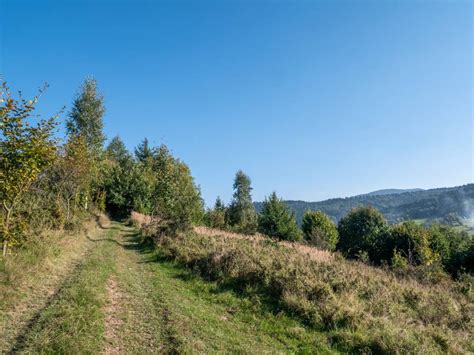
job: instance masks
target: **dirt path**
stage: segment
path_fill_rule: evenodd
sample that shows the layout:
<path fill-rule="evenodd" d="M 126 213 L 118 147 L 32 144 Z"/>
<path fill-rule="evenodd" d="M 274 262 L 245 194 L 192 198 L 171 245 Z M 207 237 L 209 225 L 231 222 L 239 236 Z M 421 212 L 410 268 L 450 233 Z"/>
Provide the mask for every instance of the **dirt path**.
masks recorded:
<path fill-rule="evenodd" d="M 104 310 L 105 318 L 105 341 L 106 343 L 104 351 L 105 354 L 123 354 L 123 347 L 121 344 L 119 330 L 124 321 L 118 317 L 122 312 L 123 304 L 128 301 L 125 298 L 123 293 L 118 286 L 114 276 L 112 276 L 107 283 L 107 288 L 108 302 Z"/>

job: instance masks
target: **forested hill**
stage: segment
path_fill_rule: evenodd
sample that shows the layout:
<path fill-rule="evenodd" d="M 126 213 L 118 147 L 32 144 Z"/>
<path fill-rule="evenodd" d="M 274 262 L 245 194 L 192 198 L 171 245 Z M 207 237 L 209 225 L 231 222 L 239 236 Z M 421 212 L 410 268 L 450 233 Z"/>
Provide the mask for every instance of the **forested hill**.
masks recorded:
<path fill-rule="evenodd" d="M 402 193 L 384 194 L 368 194 L 345 198 L 338 198 L 317 202 L 310 202 L 289 200 L 284 202 L 295 212 L 299 223 L 305 210 L 320 210 L 324 212 L 334 219 L 338 220 L 348 213 L 351 208 L 363 205 L 370 205 L 378 209 L 385 215 L 389 222 L 393 223 L 408 219 L 439 220 L 451 218 L 455 215 L 459 217 L 468 217 L 474 215 L 474 183 L 461 186 L 448 188 L 441 188 L 426 190 L 416 190 Z M 260 210 L 262 206 L 261 202 L 255 203 L 257 210 Z"/>

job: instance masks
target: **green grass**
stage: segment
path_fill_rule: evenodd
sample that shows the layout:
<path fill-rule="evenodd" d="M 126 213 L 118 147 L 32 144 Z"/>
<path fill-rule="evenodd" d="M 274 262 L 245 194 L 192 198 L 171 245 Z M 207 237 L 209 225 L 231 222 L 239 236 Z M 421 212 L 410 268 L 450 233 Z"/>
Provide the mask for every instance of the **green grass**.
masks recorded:
<path fill-rule="evenodd" d="M 218 352 L 249 353 L 333 353 L 324 335 L 283 312 L 277 312 L 256 300 L 222 287 L 217 283 L 204 280 L 178 264 L 158 257 L 154 249 L 141 244 L 133 229 L 114 222 L 107 231 L 88 240 L 88 251 L 82 259 L 53 292 L 49 290 L 50 295 L 45 305 L 33 314 L 8 348 L 20 353 L 94 353 L 119 351 L 131 353 L 182 353 L 197 352 L 214 353 Z M 113 307 L 109 285 L 112 278 L 116 284 Z"/>
<path fill-rule="evenodd" d="M 309 329 L 296 320 L 282 313 L 274 314 L 263 306 L 230 290 L 223 290 L 215 283 L 206 281 L 194 276 L 190 271 L 175 263 L 158 258 L 153 251 L 139 246 L 137 237 L 130 236 L 122 243 L 127 246 L 118 253 L 118 268 L 128 272 L 118 272 L 118 279 L 123 291 L 131 299 L 141 301 L 126 304 L 126 308 L 122 310 L 123 325 L 121 335 L 121 347 L 133 349 L 138 353 L 156 352 L 158 348 L 164 352 L 189 352 L 196 351 L 208 353 L 221 352 L 256 353 L 310 352 L 331 353 L 325 338 L 319 332 Z M 145 334 L 146 341 L 142 341 Z"/>
<path fill-rule="evenodd" d="M 104 330 L 104 320 L 103 309 L 106 302 L 106 282 L 114 269 L 113 244 L 105 243 L 99 247 L 93 249 L 65 282 L 51 301 L 34 322 L 22 341 L 17 344 L 17 351 L 32 353 L 42 352 L 47 353 L 96 353 L 101 350 Z M 117 233 L 114 229 L 106 233 L 109 238 Z"/>
<path fill-rule="evenodd" d="M 419 284 L 414 280 L 398 279 L 395 275 L 365 265 L 336 258 L 327 258 L 320 262 L 302 255 L 299 251 L 265 241 L 235 240 L 217 236 L 213 237 L 192 234 L 178 238 L 164 238 L 158 249 L 141 243 L 135 229 L 113 222 L 107 229 L 78 244 L 82 251 L 73 255 L 82 257 L 66 273 L 60 268 L 32 268 L 37 272 L 29 279 L 62 278 L 55 288 L 41 288 L 41 281 L 30 283 L 25 293 L 40 294 L 46 292 L 46 302 L 29 315 L 28 321 L 14 324 L 15 317 L 11 318 L 10 327 L 21 329 L 6 349 L 30 353 L 188 353 L 192 352 L 215 353 L 418 353 L 467 352 L 473 349 L 469 316 L 473 314 L 472 298 L 459 292 L 453 282 L 444 280 L 442 285 Z M 74 250 L 69 243 L 63 243 L 52 253 L 50 263 L 61 262 Z M 16 301 L 16 307 L 24 308 L 31 305 L 31 299 L 26 296 Z M 10 297 L 5 303 L 14 302 Z"/>

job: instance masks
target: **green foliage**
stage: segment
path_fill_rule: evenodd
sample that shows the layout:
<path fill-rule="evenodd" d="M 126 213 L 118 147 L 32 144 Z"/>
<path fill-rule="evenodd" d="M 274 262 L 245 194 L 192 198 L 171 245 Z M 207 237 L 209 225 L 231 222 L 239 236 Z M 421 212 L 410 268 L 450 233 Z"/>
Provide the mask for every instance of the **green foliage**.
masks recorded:
<path fill-rule="evenodd" d="M 103 131 L 103 117 L 105 110 L 103 103 L 103 97 L 97 91 L 97 84 L 96 80 L 88 77 L 85 81 L 78 96 L 74 101 L 73 106 L 66 124 L 68 134 L 74 136 L 83 136 L 87 145 L 91 152 L 93 157 L 97 159 L 101 155 L 105 138 Z"/>
<path fill-rule="evenodd" d="M 330 250 L 335 250 L 339 237 L 336 225 L 334 223 L 327 215 L 320 211 L 311 211 L 307 210 L 303 216 L 302 221 L 302 228 L 304 235 L 304 239 L 310 244 L 319 248 Z"/>
<path fill-rule="evenodd" d="M 3 253 L 6 255 L 8 244 L 15 244 L 20 242 L 27 227 L 27 221 L 21 219 L 17 212 L 18 206 L 32 185 L 40 176 L 55 160 L 56 146 L 53 136 L 53 130 L 56 124 L 56 117 L 45 120 L 41 120 L 34 126 L 27 120 L 33 113 L 39 97 L 29 100 L 22 98 L 14 99 L 10 93 L 5 83 L 2 83 L 0 95 L 0 118 L 1 122 L 0 161 L 0 199 L 2 203 L 1 228 L 1 239 L 3 243 Z"/>
<path fill-rule="evenodd" d="M 136 147 L 134 152 L 136 157 L 140 162 L 144 163 L 148 161 L 153 158 L 155 151 L 154 149 L 150 147 L 149 142 L 147 138 L 143 138 L 145 139 Z"/>
<path fill-rule="evenodd" d="M 83 136 L 71 136 L 63 148 L 55 164 L 49 172 L 49 188 L 55 195 L 58 216 L 62 223 L 71 224 L 74 217 L 82 204 L 81 201 L 88 196 L 91 187 L 91 174 L 92 164 L 86 144 L 85 140 Z"/>
<path fill-rule="evenodd" d="M 438 259 L 438 255 L 431 250 L 430 245 L 430 234 L 426 229 L 412 221 L 406 221 L 392 227 L 383 242 L 383 249 L 391 251 L 393 253 L 397 252 L 407 260 L 408 264 L 412 266 L 433 264 Z M 392 255 L 389 260 L 394 256 Z"/>
<path fill-rule="evenodd" d="M 259 232 L 278 239 L 283 240 L 296 241 L 301 239 L 301 232 L 297 226 L 294 214 L 287 207 L 281 199 L 273 192 L 270 197 L 265 199 L 262 210 L 258 218 L 258 228 Z"/>
<path fill-rule="evenodd" d="M 250 179 L 243 171 L 239 170 L 236 174 L 233 187 L 234 189 L 233 199 L 228 209 L 227 218 L 228 224 L 236 231 L 247 234 L 254 234 L 257 230 L 258 224 L 256 211 L 252 201 L 251 193 L 252 189 Z"/>
<path fill-rule="evenodd" d="M 405 269 L 407 266 L 408 268 L 408 262 L 406 258 L 397 250 L 395 249 L 393 253 L 393 255 L 391 259 L 391 266 L 398 269 Z"/>
<path fill-rule="evenodd" d="M 203 206 L 203 202 L 199 190 L 195 184 L 189 169 L 186 164 L 173 157 L 166 146 L 162 145 L 158 150 L 154 162 L 154 169 L 156 176 L 156 183 L 154 197 L 156 204 L 155 212 L 165 226 L 167 231 L 173 234 L 189 229 L 192 224 L 201 221 L 204 213 Z"/>
<path fill-rule="evenodd" d="M 370 207 L 359 207 L 351 210 L 348 215 L 341 219 L 338 224 L 339 240 L 337 245 L 337 249 L 347 256 L 353 258 L 357 256 L 362 251 L 368 253 L 370 260 L 377 260 L 379 239 L 386 233 L 388 226 L 384 216 L 374 208 Z"/>
<path fill-rule="evenodd" d="M 119 136 L 115 136 L 110 142 L 106 148 L 105 152 L 106 154 L 106 158 L 122 166 L 123 166 L 130 162 L 132 158 L 125 145 Z"/>
<path fill-rule="evenodd" d="M 464 231 L 459 231 L 450 226 L 438 224 L 434 224 L 429 228 L 430 238 L 430 245 L 433 251 L 439 255 L 444 269 L 453 275 L 457 276 L 461 271 L 474 272 L 474 253 L 474 241 L 473 236 Z"/>
<path fill-rule="evenodd" d="M 227 225 L 226 224 L 226 213 L 227 209 L 219 196 L 215 202 L 214 208 L 208 210 L 205 215 L 204 220 L 207 226 L 213 228 L 222 229 L 226 229 Z"/>

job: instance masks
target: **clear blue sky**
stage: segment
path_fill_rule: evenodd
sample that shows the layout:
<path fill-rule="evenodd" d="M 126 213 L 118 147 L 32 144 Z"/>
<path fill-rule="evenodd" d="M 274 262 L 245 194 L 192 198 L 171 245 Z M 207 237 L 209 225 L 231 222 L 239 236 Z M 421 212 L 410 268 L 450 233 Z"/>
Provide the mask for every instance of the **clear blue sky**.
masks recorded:
<path fill-rule="evenodd" d="M 286 199 L 316 200 L 357 194 L 383 188 L 425 188 L 460 185 L 473 181 L 473 6 L 471 1 L 201 1 L 40 1 L 0 0 L 0 72 L 12 87 L 30 95 L 45 82 L 51 84 L 40 105 L 41 113 L 53 113 L 65 106 L 67 111 L 78 87 L 86 76 L 94 75 L 106 99 L 105 132 L 111 138 L 118 133 L 130 149 L 146 136 L 155 144 L 165 143 L 190 166 L 208 205 L 219 195 L 229 202 L 235 171 L 242 168 L 253 180 L 255 201 L 275 190 Z"/>

